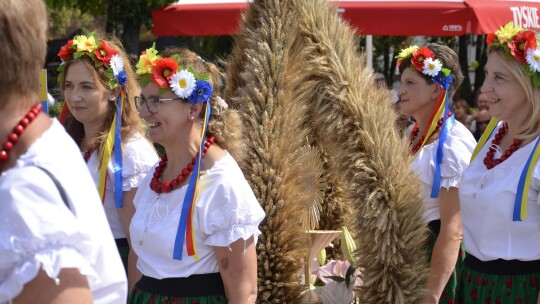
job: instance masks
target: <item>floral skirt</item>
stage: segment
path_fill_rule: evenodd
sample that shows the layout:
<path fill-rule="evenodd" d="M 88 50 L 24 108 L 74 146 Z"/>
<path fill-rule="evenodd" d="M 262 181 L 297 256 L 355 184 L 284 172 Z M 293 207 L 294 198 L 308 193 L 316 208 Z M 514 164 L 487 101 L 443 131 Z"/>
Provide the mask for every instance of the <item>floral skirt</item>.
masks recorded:
<path fill-rule="evenodd" d="M 128 299 L 129 304 L 201 304 L 223 304 L 228 303 L 225 293 L 223 283 L 219 273 L 210 273 L 208 274 L 197 274 L 182 278 L 173 278 L 159 279 L 143 276 L 133 289 Z"/>
<path fill-rule="evenodd" d="M 461 270 L 464 260 L 464 256 L 463 243 L 460 248 L 456 265 L 439 299 L 439 303 L 443 304 L 451 304 L 456 303 L 455 300 L 457 291 L 456 291 L 458 284 L 458 275 Z M 436 220 L 429 223 L 429 232 L 428 236 L 426 240 L 427 249 L 428 261 L 431 261 L 434 246 L 438 236 L 440 229 L 440 221 Z"/>
<path fill-rule="evenodd" d="M 467 263 L 472 259 L 477 260 L 475 257 L 468 255 L 458 282 L 458 288 L 457 303 L 469 304 L 482 303 L 529 303 L 536 304 L 537 299 L 540 291 L 540 271 L 538 271 L 538 261 L 532 262 L 532 268 L 525 265 L 523 273 L 508 274 L 494 274 L 487 271 L 479 271 Z M 496 272 L 503 272 L 504 267 L 497 266 L 492 269 Z M 530 271 L 535 269 L 536 272 Z"/>

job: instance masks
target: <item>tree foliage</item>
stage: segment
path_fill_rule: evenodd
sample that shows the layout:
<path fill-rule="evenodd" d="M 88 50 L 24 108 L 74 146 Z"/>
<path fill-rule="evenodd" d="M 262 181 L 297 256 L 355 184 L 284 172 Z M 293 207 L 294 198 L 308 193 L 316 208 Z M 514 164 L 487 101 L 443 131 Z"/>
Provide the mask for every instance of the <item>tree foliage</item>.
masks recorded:
<path fill-rule="evenodd" d="M 174 2 L 174 0 L 45 0 L 48 7 L 54 10 L 59 10 L 65 8 L 78 9 L 82 13 L 89 13 L 94 16 L 106 16 L 106 32 L 119 36 L 127 52 L 133 54 L 139 54 L 138 46 L 140 31 L 143 24 L 150 28 L 152 23 L 151 15 L 151 11 L 158 8 Z"/>

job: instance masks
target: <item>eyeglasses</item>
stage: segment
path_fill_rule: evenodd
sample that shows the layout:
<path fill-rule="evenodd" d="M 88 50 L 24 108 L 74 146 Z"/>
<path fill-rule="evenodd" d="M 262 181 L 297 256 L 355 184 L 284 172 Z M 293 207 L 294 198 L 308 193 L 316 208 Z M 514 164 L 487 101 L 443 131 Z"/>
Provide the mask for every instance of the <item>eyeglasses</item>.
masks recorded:
<path fill-rule="evenodd" d="M 159 108 L 159 104 L 165 101 L 180 100 L 184 100 L 181 98 L 159 98 L 159 96 L 151 96 L 146 98 L 141 96 L 135 96 L 134 98 L 137 111 L 140 112 L 143 105 L 146 104 L 146 107 L 149 113 L 155 114 L 158 112 Z"/>

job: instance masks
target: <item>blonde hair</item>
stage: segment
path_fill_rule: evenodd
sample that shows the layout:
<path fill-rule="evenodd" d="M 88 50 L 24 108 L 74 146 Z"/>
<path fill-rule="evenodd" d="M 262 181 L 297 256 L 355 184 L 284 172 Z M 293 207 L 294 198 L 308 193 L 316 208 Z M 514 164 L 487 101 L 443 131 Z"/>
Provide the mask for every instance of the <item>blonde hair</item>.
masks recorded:
<path fill-rule="evenodd" d="M 216 142 L 221 148 L 225 149 L 239 161 L 242 157 L 241 152 L 243 151 L 242 147 L 241 134 L 242 126 L 240 116 L 236 110 L 229 109 L 222 111 L 218 116 L 214 110 L 209 120 L 208 131 L 216 136 Z M 208 80 L 213 88 L 213 93 L 209 102 L 212 108 L 218 107 L 218 96 L 222 93 L 223 76 L 218 67 L 212 63 L 204 60 L 197 54 L 185 48 L 176 48 L 172 47 L 166 49 L 159 54 L 163 57 L 170 57 L 175 54 L 180 57 L 180 65 L 184 67 L 192 67 L 197 75 L 207 74 L 209 78 Z M 203 108 L 199 117 L 201 123 L 204 118 L 205 112 Z"/>
<path fill-rule="evenodd" d="M 123 145 L 133 134 L 137 132 L 143 135 L 144 133 L 141 122 L 135 107 L 134 97 L 140 94 L 140 90 L 135 75 L 133 67 L 130 60 L 118 39 L 112 36 L 106 37 L 99 33 L 95 34 L 96 40 L 104 40 L 112 49 L 116 50 L 123 60 L 127 81 L 125 87 L 123 88 L 124 98 L 122 105 L 122 115 L 121 129 Z M 108 109 L 106 117 L 97 135 L 91 139 L 87 139 L 87 148 L 90 150 L 98 150 L 100 160 L 104 151 L 107 137 L 109 131 L 112 126 L 113 119 L 116 112 L 116 100 L 108 102 Z M 65 69 L 60 80 L 62 90 L 65 90 L 65 76 L 68 70 L 73 63 L 80 62 L 84 63 L 88 68 L 93 76 L 95 82 L 101 89 L 111 90 L 108 84 L 108 80 L 103 66 L 96 67 L 93 60 L 86 56 L 83 56 L 77 59 L 69 58 L 65 63 Z M 65 123 L 66 130 L 76 142 L 80 143 L 84 135 L 84 128 L 82 123 L 76 120 L 73 115 L 69 113 Z"/>
<path fill-rule="evenodd" d="M 47 14 L 43 0 L 0 0 L 0 65 L 3 71 L 0 81 L 0 91 L 3 97 L 0 103 L 0 109 L 4 107 L 11 95 L 20 95 L 24 96 L 31 92 L 37 93 L 39 86 L 39 74 L 44 64 L 46 51 Z"/>
<path fill-rule="evenodd" d="M 536 87 L 534 86 L 532 77 L 525 74 L 523 64 L 512 58 L 508 58 L 505 54 L 505 50 L 501 47 L 491 45 L 488 50 L 488 54 L 496 53 L 502 60 L 503 66 L 509 70 L 511 74 L 522 87 L 526 95 L 527 99 L 532 105 L 532 114 L 528 120 L 522 128 L 518 130 L 519 138 L 523 140 L 529 140 L 540 136 L 540 87 Z"/>

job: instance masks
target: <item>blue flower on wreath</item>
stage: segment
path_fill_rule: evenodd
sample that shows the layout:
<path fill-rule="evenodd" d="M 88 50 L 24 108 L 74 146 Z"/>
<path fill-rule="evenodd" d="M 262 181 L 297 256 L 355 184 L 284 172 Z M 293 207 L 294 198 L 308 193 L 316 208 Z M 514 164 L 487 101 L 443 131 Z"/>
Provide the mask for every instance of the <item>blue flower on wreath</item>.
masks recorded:
<path fill-rule="evenodd" d="M 122 71 L 118 73 L 119 74 L 115 76 L 117 81 L 121 86 L 123 89 L 125 86 L 127 81 L 126 72 L 124 71 Z"/>
<path fill-rule="evenodd" d="M 451 84 L 453 79 L 451 74 L 450 74 L 446 76 L 444 73 L 440 72 L 434 77 L 432 77 L 432 81 L 436 83 L 438 83 L 446 90 L 448 90 Z"/>
<path fill-rule="evenodd" d="M 206 102 L 210 99 L 213 93 L 213 91 L 212 87 L 208 81 L 202 80 L 197 80 L 195 84 L 195 87 L 192 93 L 188 96 L 188 100 L 191 104 L 195 104 L 199 103 Z"/>

